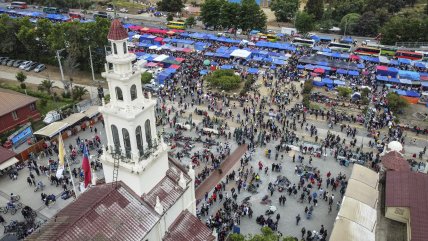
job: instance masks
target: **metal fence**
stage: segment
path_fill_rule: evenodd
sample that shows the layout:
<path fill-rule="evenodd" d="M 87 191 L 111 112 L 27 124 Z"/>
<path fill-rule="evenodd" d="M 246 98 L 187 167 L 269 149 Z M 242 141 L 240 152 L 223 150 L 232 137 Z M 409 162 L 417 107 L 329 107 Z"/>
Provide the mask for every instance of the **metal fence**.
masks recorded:
<path fill-rule="evenodd" d="M 420 49 L 418 48 L 427 49 L 428 51 L 428 42 L 397 42 L 396 41 L 395 46 L 400 47 L 414 49 Z"/>

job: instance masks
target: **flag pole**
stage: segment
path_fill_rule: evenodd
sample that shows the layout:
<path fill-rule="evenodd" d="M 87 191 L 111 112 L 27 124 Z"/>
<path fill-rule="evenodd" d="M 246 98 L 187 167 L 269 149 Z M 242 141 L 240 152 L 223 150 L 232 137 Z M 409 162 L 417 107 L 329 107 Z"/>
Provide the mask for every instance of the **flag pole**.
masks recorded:
<path fill-rule="evenodd" d="M 74 193 L 75 193 L 75 198 L 79 197 L 78 196 L 78 195 L 75 184 L 71 169 L 71 167 L 69 163 L 69 158 L 65 157 L 66 162 L 67 162 L 69 174 L 70 174 L 72 184 Z"/>
<path fill-rule="evenodd" d="M 58 146 L 59 153 L 63 155 L 62 157 L 63 158 L 59 157 L 61 163 L 61 159 L 64 159 L 67 164 L 69 173 L 70 175 L 73 188 L 73 190 L 75 194 L 75 198 L 77 198 L 78 195 L 74 181 L 73 175 L 72 174 L 71 167 L 69 162 L 69 158 L 67 158 L 64 145 L 64 142 L 62 138 L 62 134 L 61 132 L 59 133 L 58 142 L 61 146 Z M 63 165 L 63 170 L 65 170 L 64 163 L 62 163 Z M 60 168 L 59 165 L 58 168 Z"/>

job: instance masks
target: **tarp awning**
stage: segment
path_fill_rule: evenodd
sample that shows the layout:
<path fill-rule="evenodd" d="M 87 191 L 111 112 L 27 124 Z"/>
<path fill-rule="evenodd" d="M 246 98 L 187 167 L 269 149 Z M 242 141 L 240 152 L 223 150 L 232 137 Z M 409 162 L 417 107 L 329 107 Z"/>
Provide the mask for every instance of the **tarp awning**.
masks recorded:
<path fill-rule="evenodd" d="M 72 126 L 83 119 L 84 118 L 87 116 L 83 113 L 75 113 L 73 114 L 72 114 L 66 118 L 61 121 L 62 122 L 66 123 L 70 126 Z"/>
<path fill-rule="evenodd" d="M 91 118 L 95 116 L 99 113 L 99 106 L 92 106 L 90 107 L 86 110 L 82 113 L 84 113 L 86 117 Z"/>
<path fill-rule="evenodd" d="M 17 158 L 13 157 L 8 160 L 0 164 L 0 171 L 1 171 L 19 162 L 19 160 Z"/>
<path fill-rule="evenodd" d="M 367 229 L 360 225 L 345 218 L 342 218 L 338 217 L 335 221 L 333 229 L 330 236 L 330 241 L 363 241 L 361 240 L 368 241 L 375 241 L 375 233 L 371 232 Z"/>
<path fill-rule="evenodd" d="M 352 171 L 350 178 L 366 184 L 371 187 L 376 189 L 378 187 L 379 179 L 379 174 L 374 171 L 369 169 L 369 168 L 356 164 L 355 164 Z"/>
<path fill-rule="evenodd" d="M 234 50 L 234 51 L 230 53 L 230 57 L 231 56 L 239 58 L 244 58 L 244 59 L 248 58 L 251 54 L 251 52 L 243 49 L 238 49 Z"/>
<path fill-rule="evenodd" d="M 64 122 L 58 121 L 59 122 L 54 122 L 43 128 L 35 132 L 34 134 L 51 138 L 57 134 L 61 131 L 65 129 L 69 126 L 68 124 Z"/>
<path fill-rule="evenodd" d="M 375 208 L 378 202 L 378 190 L 369 186 L 369 185 L 351 178 L 348 183 L 345 194 L 347 196 L 353 198 L 370 206 L 371 207 Z"/>
<path fill-rule="evenodd" d="M 364 227 L 373 233 L 376 225 L 377 213 L 376 209 L 369 206 L 352 198 L 344 196 L 338 215 L 339 216 L 345 218 L 358 224 Z"/>

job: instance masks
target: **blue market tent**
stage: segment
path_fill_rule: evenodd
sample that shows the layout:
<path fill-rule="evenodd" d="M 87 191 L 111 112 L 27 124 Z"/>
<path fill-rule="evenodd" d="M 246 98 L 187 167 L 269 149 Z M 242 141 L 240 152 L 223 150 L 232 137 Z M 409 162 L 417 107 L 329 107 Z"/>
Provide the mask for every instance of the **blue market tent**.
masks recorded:
<path fill-rule="evenodd" d="M 316 35 L 312 35 L 311 38 L 312 39 L 316 42 L 319 42 L 320 40 L 320 38 Z"/>
<path fill-rule="evenodd" d="M 358 71 L 350 70 L 349 72 L 348 70 L 348 75 L 354 76 L 358 76 L 359 74 L 359 72 Z"/>
<path fill-rule="evenodd" d="M 424 87 L 428 87 L 428 82 L 421 82 L 421 85 Z"/>
<path fill-rule="evenodd" d="M 200 70 L 199 74 L 202 75 L 204 75 L 208 74 L 208 71 L 206 70 Z"/>
<path fill-rule="evenodd" d="M 398 73 L 400 77 L 401 78 L 413 80 L 418 80 L 416 81 L 420 80 L 420 75 L 419 73 L 415 71 L 399 70 Z"/>
<path fill-rule="evenodd" d="M 323 78 L 322 81 L 322 83 L 329 85 L 333 84 L 333 80 L 332 80 L 328 78 Z"/>
<path fill-rule="evenodd" d="M 222 46 L 216 50 L 216 53 L 226 53 L 228 50 L 228 48 L 224 46 Z"/>
<path fill-rule="evenodd" d="M 399 58 L 398 61 L 400 64 L 411 64 L 411 61 L 408 59 L 403 58 Z"/>
<path fill-rule="evenodd" d="M 418 92 L 414 91 L 399 90 L 395 90 L 395 91 L 398 95 L 412 97 L 420 97 L 420 94 Z"/>
<path fill-rule="evenodd" d="M 365 68 L 365 65 L 362 63 L 358 64 L 357 63 L 357 67 L 361 69 Z"/>
<path fill-rule="evenodd" d="M 325 86 L 323 85 L 325 84 L 321 81 L 313 81 L 313 85 L 319 87 Z"/>
<path fill-rule="evenodd" d="M 228 70 L 233 68 L 233 66 L 231 65 L 224 65 L 220 67 L 222 68 L 220 69 Z"/>
<path fill-rule="evenodd" d="M 399 62 L 397 60 L 393 59 L 391 60 L 390 60 L 389 64 L 394 65 L 399 65 Z"/>
<path fill-rule="evenodd" d="M 345 43 L 353 43 L 353 41 L 352 37 L 348 36 L 349 37 L 343 37 L 340 41 L 340 42 Z"/>
<path fill-rule="evenodd" d="M 403 84 L 410 84 L 411 86 L 412 82 L 413 81 L 406 79 L 399 79 L 400 83 Z"/>
<path fill-rule="evenodd" d="M 330 42 L 333 40 L 329 37 L 323 36 L 321 36 L 319 37 L 320 41 L 325 42 Z"/>
<path fill-rule="evenodd" d="M 343 69 L 338 69 L 337 68 L 336 73 L 341 74 L 347 74 L 347 71 Z"/>
<path fill-rule="evenodd" d="M 427 65 L 426 63 L 422 62 L 415 62 L 414 65 L 416 67 L 425 69 Z"/>
<path fill-rule="evenodd" d="M 250 74 L 257 74 L 259 70 L 256 68 L 249 68 L 247 72 Z"/>
<path fill-rule="evenodd" d="M 314 69 L 314 66 L 310 64 L 306 64 L 308 65 L 305 65 L 305 69 L 309 69 L 310 70 Z"/>
<path fill-rule="evenodd" d="M 300 69 L 304 69 L 306 67 L 302 65 L 297 65 L 297 68 Z"/>
<path fill-rule="evenodd" d="M 285 65 L 285 61 L 280 59 L 274 59 L 273 62 L 273 64 L 280 65 Z"/>
<path fill-rule="evenodd" d="M 203 55 L 208 56 L 214 56 L 214 53 L 210 52 L 207 52 Z"/>

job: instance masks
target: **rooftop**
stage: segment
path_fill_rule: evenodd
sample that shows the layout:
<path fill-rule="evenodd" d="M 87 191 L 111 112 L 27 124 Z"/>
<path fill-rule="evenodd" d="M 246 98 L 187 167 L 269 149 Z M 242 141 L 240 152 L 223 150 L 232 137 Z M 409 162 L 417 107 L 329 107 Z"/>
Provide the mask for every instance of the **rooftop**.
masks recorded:
<path fill-rule="evenodd" d="M 5 162 L 16 155 L 16 153 L 8 149 L 4 148 L 1 145 L 0 148 L 0 164 L 4 163 Z"/>
<path fill-rule="evenodd" d="M 66 241 L 83 240 L 110 240 L 127 241 L 142 240 L 161 217 L 144 202 L 127 186 L 123 182 L 118 182 L 117 188 L 110 184 L 105 184 L 93 187 L 86 191 L 75 201 L 63 209 L 37 232 L 28 237 L 27 240 L 48 240 L 52 241 L 57 240 Z"/>
<path fill-rule="evenodd" d="M 123 26 L 119 19 L 114 19 L 111 24 L 111 25 L 107 38 L 110 40 L 123 40 L 128 38 L 128 33 L 126 29 Z"/>
<path fill-rule="evenodd" d="M 410 210 L 411 236 L 413 241 L 424 241 L 428 235 L 428 175 L 422 173 L 403 171 L 395 171 L 393 172 L 387 172 L 386 177 L 386 191 L 385 206 L 390 207 L 408 207 Z"/>
<path fill-rule="evenodd" d="M 396 151 L 391 151 L 382 156 L 381 158 L 381 162 L 385 169 L 395 171 L 410 171 L 410 165 L 400 153 Z"/>
<path fill-rule="evenodd" d="M 168 230 L 167 235 L 163 239 L 163 241 L 212 241 L 216 238 L 212 235 L 212 231 L 203 223 L 199 219 L 193 215 L 187 210 L 181 211 L 181 213 L 172 224 Z"/>
<path fill-rule="evenodd" d="M 25 95 L 17 92 L 4 89 L 0 88 L 0 103 L 2 103 L 0 106 L 0 116 L 2 116 L 20 108 L 30 104 L 38 100 L 37 99 L 37 98 Z"/>

